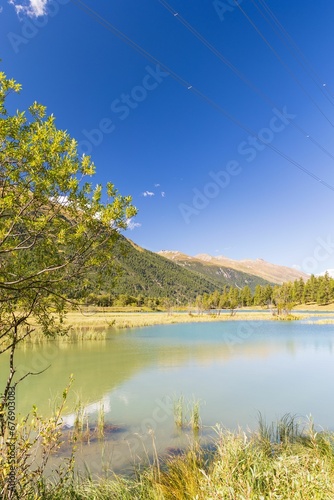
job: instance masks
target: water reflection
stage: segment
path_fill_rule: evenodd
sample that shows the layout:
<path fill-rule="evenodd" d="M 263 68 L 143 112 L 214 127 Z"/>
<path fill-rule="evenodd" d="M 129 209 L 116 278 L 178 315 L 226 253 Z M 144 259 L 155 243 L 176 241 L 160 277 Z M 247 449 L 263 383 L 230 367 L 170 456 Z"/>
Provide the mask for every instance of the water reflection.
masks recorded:
<path fill-rule="evenodd" d="M 24 415 L 36 404 L 42 414 L 50 413 L 49 402 L 62 393 L 72 372 L 75 380 L 71 396 L 68 404 L 66 422 L 70 425 L 74 418 L 73 411 L 76 400 L 80 399 L 88 414 L 95 418 L 100 404 L 105 405 L 107 421 L 135 428 L 138 422 L 151 417 L 157 400 L 182 393 L 189 398 L 199 398 L 206 403 L 201 410 L 203 421 L 208 426 L 220 422 L 229 427 L 255 425 L 257 410 L 264 412 L 268 418 L 275 418 L 287 412 L 305 415 L 312 413 L 317 421 L 326 427 L 332 427 L 333 395 L 330 383 L 334 374 L 332 325 L 314 325 L 297 322 L 282 322 L 264 321 L 260 322 L 232 321 L 219 323 L 200 323 L 159 326 L 132 330 L 118 334 L 110 332 L 106 340 L 71 343 L 54 343 L 47 345 L 27 345 L 19 351 L 16 360 L 18 376 L 27 371 L 39 371 L 51 365 L 47 371 L 36 377 L 30 377 L 20 384 L 17 394 L 17 409 Z M 3 356 L 0 373 L 2 387 L 6 376 L 6 362 Z M 168 422 L 158 427 L 169 425 L 169 435 L 173 426 L 173 420 L 171 415 Z"/>

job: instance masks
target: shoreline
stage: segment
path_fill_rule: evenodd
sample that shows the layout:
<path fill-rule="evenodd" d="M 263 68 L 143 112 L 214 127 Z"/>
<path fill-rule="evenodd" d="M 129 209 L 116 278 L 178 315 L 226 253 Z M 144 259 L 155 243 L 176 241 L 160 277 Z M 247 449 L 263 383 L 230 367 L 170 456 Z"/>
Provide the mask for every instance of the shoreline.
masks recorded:
<path fill-rule="evenodd" d="M 222 312 L 218 315 L 216 312 L 208 313 L 200 313 L 189 311 L 176 311 L 170 312 L 164 311 L 158 312 L 154 311 L 150 312 L 144 311 L 115 311 L 109 310 L 99 311 L 97 310 L 84 312 L 70 312 L 66 317 L 66 324 L 71 325 L 73 329 L 80 328 L 103 328 L 107 329 L 112 328 L 116 330 L 122 329 L 171 324 L 192 323 L 202 323 L 232 321 L 272 321 L 287 320 L 283 315 L 281 319 L 273 316 L 269 310 L 261 310 L 257 311 L 245 308 L 238 311 L 233 315 L 228 312 Z M 298 320 L 303 320 L 313 316 L 321 318 L 324 312 L 333 317 L 334 322 L 334 310 L 332 305 L 331 309 L 325 310 L 309 308 L 299 309 L 291 312 L 291 316 Z"/>
<path fill-rule="evenodd" d="M 228 310 L 219 314 L 215 312 L 207 313 L 200 313 L 188 310 L 160 311 L 126 310 L 115 310 L 111 308 L 92 308 L 84 310 L 68 312 L 64 321 L 64 325 L 69 328 L 68 334 L 50 338 L 46 338 L 37 327 L 30 337 L 23 342 L 39 342 L 50 341 L 96 340 L 105 338 L 108 332 L 112 331 L 116 333 L 126 329 L 188 323 L 204 323 L 238 321 L 297 321 L 317 317 L 317 320 L 309 320 L 315 324 L 334 324 L 334 309 L 332 304 L 330 309 L 323 310 L 319 307 L 306 307 L 292 311 L 290 316 L 274 317 L 270 310 L 255 310 L 251 308 L 245 308 L 238 310 L 232 316 Z M 329 318 L 324 319 L 324 313 L 328 314 Z"/>

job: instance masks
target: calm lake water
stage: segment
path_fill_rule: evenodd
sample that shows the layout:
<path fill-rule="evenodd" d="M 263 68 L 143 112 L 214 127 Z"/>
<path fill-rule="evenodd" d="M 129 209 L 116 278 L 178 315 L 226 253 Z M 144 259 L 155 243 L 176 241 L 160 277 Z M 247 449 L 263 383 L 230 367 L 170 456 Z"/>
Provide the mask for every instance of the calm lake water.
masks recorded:
<path fill-rule="evenodd" d="M 187 406 L 196 399 L 201 401 L 200 413 L 203 426 L 202 440 L 213 433 L 210 427 L 218 423 L 230 429 L 239 427 L 256 429 L 259 411 L 269 423 L 288 412 L 303 417 L 312 415 L 316 424 L 334 430 L 334 344 L 333 325 L 312 325 L 305 321 L 289 322 L 264 321 L 260 322 L 226 321 L 219 323 L 192 323 L 159 326 L 109 333 L 106 340 L 74 343 L 51 343 L 46 346 L 27 345 L 19 351 L 16 360 L 19 373 L 42 370 L 51 364 L 49 369 L 39 376 L 30 377 L 21 383 L 17 391 L 17 412 L 27 413 L 35 403 L 42 414 L 50 413 L 49 403 L 66 388 L 70 374 L 74 374 L 75 380 L 69 405 L 79 396 L 91 420 L 96 420 L 100 403 L 104 405 L 106 421 L 118 426 L 118 431 L 110 434 L 104 457 L 108 466 L 119 471 L 129 466 L 131 461 L 151 450 L 152 429 L 159 452 L 182 446 L 182 437 L 174 426 L 173 401 L 183 394 Z M 101 464 L 101 451 L 98 443 L 93 442 L 88 446 L 82 446 L 82 456 L 97 472 Z M 69 407 L 63 422 L 70 427 L 74 421 L 73 407 Z M 4 360 L 0 372 L 2 388 L 6 371 Z"/>

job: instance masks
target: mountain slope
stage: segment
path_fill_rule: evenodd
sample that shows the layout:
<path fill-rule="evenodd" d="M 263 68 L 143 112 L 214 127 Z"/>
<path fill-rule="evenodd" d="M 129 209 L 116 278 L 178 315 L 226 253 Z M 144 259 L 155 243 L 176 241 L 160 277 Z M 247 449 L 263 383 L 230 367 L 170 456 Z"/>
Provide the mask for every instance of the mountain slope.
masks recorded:
<path fill-rule="evenodd" d="M 181 266 L 165 257 L 141 248 L 130 240 L 123 237 L 115 253 L 115 260 L 121 271 L 121 275 L 117 279 L 116 286 L 112 289 L 116 293 L 124 293 L 136 296 L 140 294 L 153 297 L 173 297 L 181 301 L 192 300 L 199 294 L 210 293 L 217 289 L 222 291 L 225 285 L 230 285 L 242 287 L 248 284 L 253 291 L 257 284 L 266 285 L 268 281 L 233 269 L 213 268 L 208 273 L 206 270 L 207 266 L 201 262 L 194 267 L 188 266 Z"/>
<path fill-rule="evenodd" d="M 232 270 L 245 273 L 254 277 L 261 278 L 272 283 L 281 284 L 286 281 L 293 281 L 302 278 L 306 280 L 309 276 L 301 272 L 294 269 L 269 263 L 261 259 L 253 260 L 244 260 L 238 261 L 222 256 L 218 256 L 214 257 L 206 254 L 199 254 L 194 257 L 183 254 L 177 251 L 162 251 L 158 253 L 183 267 L 200 272 L 205 275 L 211 275 L 214 273 L 224 272 L 227 268 L 230 273 Z"/>

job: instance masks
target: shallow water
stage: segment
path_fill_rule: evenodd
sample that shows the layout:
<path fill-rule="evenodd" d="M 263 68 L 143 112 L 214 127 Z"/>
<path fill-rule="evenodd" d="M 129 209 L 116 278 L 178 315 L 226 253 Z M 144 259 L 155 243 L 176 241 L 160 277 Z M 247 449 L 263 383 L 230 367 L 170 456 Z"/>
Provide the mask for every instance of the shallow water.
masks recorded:
<path fill-rule="evenodd" d="M 27 371 L 39 371 L 51 365 L 44 373 L 35 377 L 30 377 L 21 383 L 17 391 L 17 411 L 25 415 L 35 403 L 42 414 L 50 413 L 49 402 L 63 391 L 72 372 L 75 380 L 63 423 L 70 428 L 74 421 L 73 404 L 79 395 L 93 426 L 99 407 L 103 403 L 106 422 L 117 426 L 117 431 L 109 433 L 104 455 L 109 467 L 119 470 L 127 467 L 139 456 L 151 453 L 153 434 L 159 452 L 182 447 L 187 437 L 181 435 L 174 426 L 173 403 L 180 395 L 184 395 L 186 420 L 189 420 L 193 401 L 201 400 L 200 413 L 204 430 L 202 440 L 212 434 L 211 427 L 218 423 L 230 429 L 239 427 L 256 429 L 259 411 L 269 423 L 288 412 L 304 417 L 312 415 L 316 424 L 334 430 L 334 400 L 333 396 L 334 364 L 334 325 L 314 325 L 303 322 L 248 321 L 225 321 L 220 323 L 191 323 L 148 327 L 108 334 L 107 340 L 70 343 L 53 343 L 46 345 L 27 345 L 18 352 L 16 360 L 19 375 Z M 84 459 L 96 470 L 100 468 L 101 446 L 93 438 L 90 445 L 82 447 Z M 0 372 L 2 387 L 6 374 L 4 359 Z M 188 429 L 188 439 L 192 435 Z"/>

